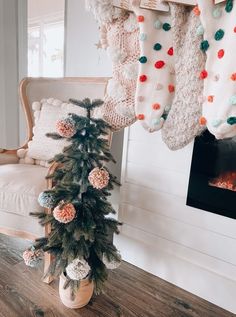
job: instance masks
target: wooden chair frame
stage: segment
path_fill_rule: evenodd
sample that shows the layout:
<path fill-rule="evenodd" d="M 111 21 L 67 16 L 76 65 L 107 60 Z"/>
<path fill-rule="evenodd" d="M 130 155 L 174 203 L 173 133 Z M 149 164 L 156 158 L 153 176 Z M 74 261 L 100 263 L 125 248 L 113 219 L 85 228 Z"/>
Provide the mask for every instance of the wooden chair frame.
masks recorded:
<path fill-rule="evenodd" d="M 31 107 L 30 102 L 27 96 L 27 88 L 30 83 L 40 81 L 53 81 L 72 82 L 81 83 L 102 84 L 106 85 L 109 78 L 105 77 L 67 77 L 63 78 L 26 78 L 21 81 L 19 87 L 19 94 L 21 105 L 23 109 L 25 115 L 27 126 L 27 138 L 23 145 L 16 149 L 0 149 L 0 157 L 3 153 L 3 155 L 11 157 L 17 157 L 17 149 L 26 149 L 28 146 L 28 141 L 32 140 L 33 134 L 33 127 L 34 123 L 33 120 Z M 34 240 L 39 237 L 32 234 L 26 232 L 15 230 L 3 228 L 0 227 L 0 233 L 4 234 L 9 236 L 18 237 L 28 240 Z M 44 264 L 44 272 L 46 273 L 51 263 L 52 257 L 49 253 L 45 253 Z M 48 174 L 46 175 L 50 175 L 55 171 L 58 166 L 58 164 L 54 162 L 51 165 L 48 170 Z M 51 231 L 51 227 L 49 223 L 45 227 L 45 236 L 49 235 Z M 53 185 L 51 178 L 47 182 L 47 189 L 51 189 Z M 48 277 L 42 281 L 49 284 L 53 279 Z M 112 137 L 112 133 L 110 133 L 109 138 L 109 143 L 111 146 Z M 46 213 L 51 213 L 51 209 L 46 209 Z"/>

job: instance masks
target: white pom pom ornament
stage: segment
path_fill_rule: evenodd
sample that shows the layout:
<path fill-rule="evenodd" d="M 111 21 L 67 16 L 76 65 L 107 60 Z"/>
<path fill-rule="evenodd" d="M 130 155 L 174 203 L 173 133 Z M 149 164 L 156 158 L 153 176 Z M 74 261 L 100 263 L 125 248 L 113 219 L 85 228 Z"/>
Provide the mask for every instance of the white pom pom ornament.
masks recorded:
<path fill-rule="evenodd" d="M 105 254 L 103 254 L 103 256 L 102 260 L 107 269 L 114 270 L 112 269 L 117 269 L 121 264 L 122 259 L 121 258 L 120 253 L 119 256 L 120 260 L 119 261 L 115 260 L 114 259 L 109 261 L 109 260 Z"/>
<path fill-rule="evenodd" d="M 76 259 L 72 262 L 66 267 L 66 272 L 69 278 L 73 280 L 81 280 L 85 278 L 86 278 L 90 271 L 90 267 L 89 265 L 84 259 L 82 260 L 78 258 L 79 259 Z"/>

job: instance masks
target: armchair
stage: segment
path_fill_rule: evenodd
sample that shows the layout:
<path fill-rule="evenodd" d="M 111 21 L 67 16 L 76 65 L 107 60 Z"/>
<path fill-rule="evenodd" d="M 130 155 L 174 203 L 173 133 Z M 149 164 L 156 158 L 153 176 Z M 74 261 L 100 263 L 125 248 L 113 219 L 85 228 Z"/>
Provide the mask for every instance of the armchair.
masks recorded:
<path fill-rule="evenodd" d="M 17 149 L 12 150 L 0 149 L 0 233 L 31 240 L 50 233 L 50 226 L 46 226 L 45 230 L 38 224 L 38 220 L 28 215 L 31 212 L 36 212 L 42 210 L 37 201 L 39 193 L 52 186 L 51 180 L 46 181 L 45 177 L 56 169 L 56 164 L 54 163 L 48 168 L 38 165 L 20 164 L 17 155 Z M 66 102 L 69 98 L 82 99 L 89 96 L 91 99 L 96 98 L 103 98 L 108 78 L 64 78 L 60 79 L 40 78 L 26 78 L 21 81 L 19 88 L 19 93 L 27 124 L 27 139 L 25 143 L 21 148 L 27 149 L 28 142 L 32 139 L 34 121 L 31 106 L 34 101 L 39 101 L 44 98 L 48 98 L 53 97 Z M 46 254 L 45 258 L 44 267 L 46 272 L 50 263 L 50 255 Z M 45 279 L 46 284 L 50 282 L 50 279 Z"/>

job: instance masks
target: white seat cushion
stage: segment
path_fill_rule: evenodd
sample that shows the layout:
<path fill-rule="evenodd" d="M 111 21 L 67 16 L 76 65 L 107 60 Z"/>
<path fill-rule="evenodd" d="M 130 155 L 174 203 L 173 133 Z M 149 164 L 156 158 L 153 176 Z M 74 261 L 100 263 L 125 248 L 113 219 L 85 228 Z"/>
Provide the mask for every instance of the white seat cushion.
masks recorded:
<path fill-rule="evenodd" d="M 17 214 L 23 216 L 28 216 L 30 212 L 37 212 L 43 210 L 38 203 L 37 200 L 39 193 L 46 189 L 47 185 L 45 178 L 49 169 L 36 165 L 12 164 L 8 164 L 6 165 L 0 165 L 0 212 L 4 212 L 8 213 Z"/>

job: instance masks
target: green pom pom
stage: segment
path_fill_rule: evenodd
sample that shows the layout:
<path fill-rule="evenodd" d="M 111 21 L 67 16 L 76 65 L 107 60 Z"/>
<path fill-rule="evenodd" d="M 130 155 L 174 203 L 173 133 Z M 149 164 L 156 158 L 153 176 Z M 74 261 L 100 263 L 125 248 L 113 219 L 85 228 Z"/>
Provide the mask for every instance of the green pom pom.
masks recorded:
<path fill-rule="evenodd" d="M 236 124 L 236 117 L 230 117 L 227 119 L 227 123 L 230 125 L 232 125 Z"/>
<path fill-rule="evenodd" d="M 164 29 L 162 30 L 169 31 L 171 29 L 171 25 L 168 23 L 164 23 L 162 27 Z"/>
<path fill-rule="evenodd" d="M 156 43 L 153 47 L 153 49 L 157 51 L 161 50 L 162 46 L 160 43 Z"/>
<path fill-rule="evenodd" d="M 209 46 L 209 42 L 206 40 L 205 40 L 201 42 L 200 49 L 205 52 L 206 51 L 208 50 Z"/>
<path fill-rule="evenodd" d="M 225 11 L 229 13 L 230 12 L 232 11 L 233 7 L 233 0 L 227 0 L 226 3 Z"/>
<path fill-rule="evenodd" d="M 220 29 L 215 33 L 215 37 L 214 37 L 216 41 L 217 41 L 221 40 L 224 36 L 225 32 L 221 29 Z"/>
<path fill-rule="evenodd" d="M 139 62 L 143 64 L 147 62 L 147 57 L 146 56 L 142 56 L 139 58 Z"/>

